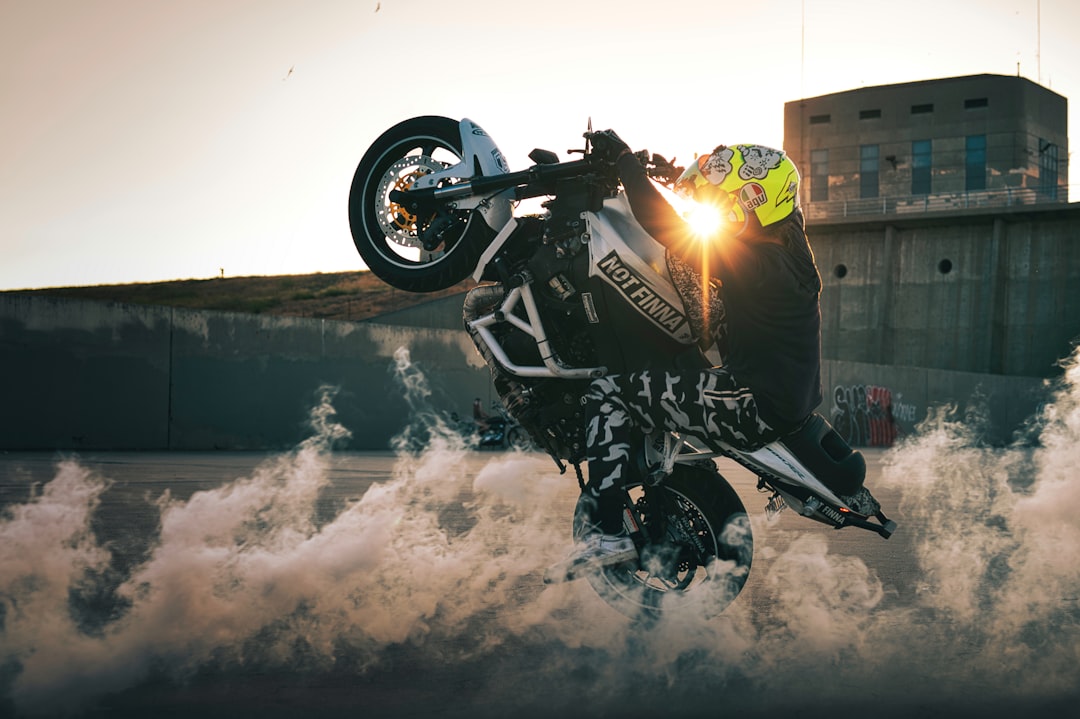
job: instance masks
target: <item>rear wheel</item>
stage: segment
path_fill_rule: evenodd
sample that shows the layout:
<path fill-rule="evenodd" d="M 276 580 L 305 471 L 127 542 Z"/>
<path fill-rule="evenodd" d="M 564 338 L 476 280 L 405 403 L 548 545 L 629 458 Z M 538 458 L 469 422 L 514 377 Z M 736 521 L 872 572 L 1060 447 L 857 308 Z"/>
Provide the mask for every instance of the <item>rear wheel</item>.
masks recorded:
<path fill-rule="evenodd" d="M 475 212 L 444 207 L 429 216 L 419 217 L 389 198 L 392 192 L 408 190 L 421 176 L 442 170 L 461 161 L 463 153 L 458 121 L 443 117 L 424 116 L 406 120 L 383 133 L 363 156 L 354 175 L 349 198 L 349 216 L 351 232 L 358 252 L 369 269 L 388 284 L 400 289 L 416 292 L 434 292 L 457 284 L 469 276 L 495 233 Z M 448 179 L 441 186 L 452 184 Z"/>
<path fill-rule="evenodd" d="M 752 531 L 744 506 L 735 491 L 714 469 L 679 464 L 658 488 L 646 488 L 639 484 L 629 485 L 628 490 L 636 511 L 636 518 L 651 538 L 642 552 L 640 567 L 630 563 L 608 567 L 587 576 L 592 586 L 603 599 L 620 612 L 634 619 L 656 619 L 666 612 L 692 610 L 709 617 L 720 613 L 739 595 L 749 574 L 753 551 Z M 579 501 L 574 524 L 575 539 L 582 540 L 591 529 L 588 501 Z"/>

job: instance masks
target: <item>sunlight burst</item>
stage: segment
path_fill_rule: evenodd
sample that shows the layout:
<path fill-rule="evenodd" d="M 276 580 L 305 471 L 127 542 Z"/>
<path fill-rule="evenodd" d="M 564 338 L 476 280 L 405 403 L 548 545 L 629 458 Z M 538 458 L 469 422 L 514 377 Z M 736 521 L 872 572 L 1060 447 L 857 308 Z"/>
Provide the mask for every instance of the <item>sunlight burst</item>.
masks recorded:
<path fill-rule="evenodd" d="M 675 193 L 668 188 L 658 183 L 654 183 L 660 192 L 676 211 L 688 224 L 695 237 L 701 240 L 713 238 L 721 228 L 725 220 L 723 212 L 716 205 L 701 203 Z"/>
<path fill-rule="evenodd" d="M 694 203 L 682 214 L 696 237 L 704 239 L 713 237 L 721 226 L 723 219 L 719 209 L 711 205 Z"/>

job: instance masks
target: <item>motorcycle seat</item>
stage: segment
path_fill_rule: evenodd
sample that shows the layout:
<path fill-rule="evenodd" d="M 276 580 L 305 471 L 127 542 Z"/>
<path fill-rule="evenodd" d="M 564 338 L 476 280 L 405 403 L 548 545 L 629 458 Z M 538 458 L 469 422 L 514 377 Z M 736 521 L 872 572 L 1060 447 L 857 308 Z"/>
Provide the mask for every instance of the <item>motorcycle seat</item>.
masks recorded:
<path fill-rule="evenodd" d="M 786 435 L 779 440 L 808 470 L 833 492 L 842 496 L 851 496 L 863 486 L 866 472 L 865 459 L 861 453 L 851 447 L 820 414 L 815 412 L 796 430 Z"/>

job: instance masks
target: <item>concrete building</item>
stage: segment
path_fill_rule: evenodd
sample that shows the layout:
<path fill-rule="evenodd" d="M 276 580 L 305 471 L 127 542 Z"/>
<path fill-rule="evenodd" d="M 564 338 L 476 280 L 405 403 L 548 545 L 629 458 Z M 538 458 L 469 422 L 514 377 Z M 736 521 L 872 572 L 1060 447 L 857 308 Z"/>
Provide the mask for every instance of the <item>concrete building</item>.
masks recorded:
<path fill-rule="evenodd" d="M 1067 99 L 1025 78 L 985 74 L 855 89 L 786 103 L 784 148 L 803 172 L 802 200 L 809 220 L 872 214 L 895 214 L 1068 201 L 1067 184 L 1068 170 Z"/>

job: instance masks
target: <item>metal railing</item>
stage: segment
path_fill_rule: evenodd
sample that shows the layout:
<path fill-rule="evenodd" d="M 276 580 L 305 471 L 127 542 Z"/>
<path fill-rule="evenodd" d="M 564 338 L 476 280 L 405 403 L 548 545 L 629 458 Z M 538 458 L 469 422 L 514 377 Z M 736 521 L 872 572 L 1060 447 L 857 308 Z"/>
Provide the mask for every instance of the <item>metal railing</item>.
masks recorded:
<path fill-rule="evenodd" d="M 915 195 L 806 202 L 804 209 L 807 219 L 831 219 L 860 216 L 927 213 L 939 211 L 953 211 L 980 208 L 1002 207 L 1024 205 L 1065 204 L 1069 202 L 1071 185 L 1060 185 L 1050 189 L 1028 188 L 1009 188 Z"/>

